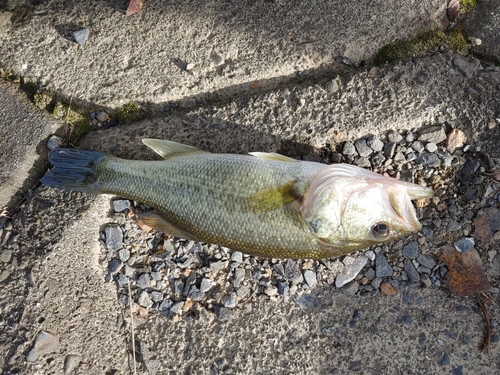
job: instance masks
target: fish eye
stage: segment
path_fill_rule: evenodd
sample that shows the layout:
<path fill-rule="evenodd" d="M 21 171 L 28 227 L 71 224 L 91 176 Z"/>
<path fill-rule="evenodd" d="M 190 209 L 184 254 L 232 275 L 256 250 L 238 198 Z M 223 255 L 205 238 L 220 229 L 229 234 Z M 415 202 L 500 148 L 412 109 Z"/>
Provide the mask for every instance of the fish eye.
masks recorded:
<path fill-rule="evenodd" d="M 390 228 L 389 227 L 386 223 L 376 223 L 372 228 L 372 233 L 376 239 L 382 239 L 388 236 L 390 232 Z"/>

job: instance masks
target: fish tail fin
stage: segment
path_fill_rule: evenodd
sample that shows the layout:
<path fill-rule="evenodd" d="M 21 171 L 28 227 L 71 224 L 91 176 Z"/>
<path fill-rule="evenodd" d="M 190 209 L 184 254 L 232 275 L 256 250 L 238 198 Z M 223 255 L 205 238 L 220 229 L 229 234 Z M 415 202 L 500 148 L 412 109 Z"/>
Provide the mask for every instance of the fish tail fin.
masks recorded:
<path fill-rule="evenodd" d="M 47 172 L 41 180 L 42 184 L 52 187 L 67 190 L 71 190 L 93 194 L 99 194 L 101 190 L 99 180 L 100 163 L 107 157 L 106 153 L 101 152 L 64 148 L 61 148 L 50 151 L 49 160 L 54 167 Z"/>

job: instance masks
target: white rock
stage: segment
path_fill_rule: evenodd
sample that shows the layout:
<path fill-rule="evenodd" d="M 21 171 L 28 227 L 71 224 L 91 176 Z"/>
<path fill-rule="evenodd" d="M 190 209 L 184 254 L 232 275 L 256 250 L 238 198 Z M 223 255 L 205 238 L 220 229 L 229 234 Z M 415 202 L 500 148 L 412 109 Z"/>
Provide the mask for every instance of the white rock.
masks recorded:
<path fill-rule="evenodd" d="M 349 256 L 345 257 L 343 262 L 345 266 L 343 272 L 337 276 L 335 283 L 336 287 L 340 288 L 348 283 L 354 279 L 366 264 L 369 258 L 363 255 L 361 257 L 355 258 Z"/>

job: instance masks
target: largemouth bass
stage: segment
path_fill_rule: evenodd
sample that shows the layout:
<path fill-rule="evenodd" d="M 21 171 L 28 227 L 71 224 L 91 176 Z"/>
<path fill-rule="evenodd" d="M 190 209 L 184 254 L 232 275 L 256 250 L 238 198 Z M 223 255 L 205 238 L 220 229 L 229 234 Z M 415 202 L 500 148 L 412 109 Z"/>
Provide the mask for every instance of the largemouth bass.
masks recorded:
<path fill-rule="evenodd" d="M 394 239 L 421 229 L 411 200 L 433 197 L 432 189 L 381 175 L 355 166 L 344 164 L 327 165 L 313 162 L 299 161 L 279 154 L 254 152 L 249 155 L 207 153 L 194 147 L 164 140 L 144 139 L 143 143 L 163 157 L 163 161 L 143 161 L 123 159 L 101 152 L 62 148 L 51 151 L 49 159 L 53 166 L 41 180 L 43 184 L 57 188 L 95 194 L 110 193 L 145 203 L 157 210 L 140 217 L 146 224 L 176 237 L 217 244 L 258 256 L 277 258 L 324 258 L 337 256 Z"/>

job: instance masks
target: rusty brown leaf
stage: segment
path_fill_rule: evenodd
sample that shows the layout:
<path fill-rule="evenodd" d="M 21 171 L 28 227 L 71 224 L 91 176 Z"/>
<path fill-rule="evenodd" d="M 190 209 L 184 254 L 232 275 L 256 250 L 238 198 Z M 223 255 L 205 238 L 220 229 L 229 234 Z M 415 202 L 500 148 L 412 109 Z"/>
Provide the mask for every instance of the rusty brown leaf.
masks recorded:
<path fill-rule="evenodd" d="M 145 0 L 130 0 L 126 11 L 126 15 L 129 16 L 137 13 L 141 10 Z"/>
<path fill-rule="evenodd" d="M 470 296 L 474 296 L 478 294 L 488 292 L 491 287 L 490 283 L 486 275 L 480 258 L 478 252 L 474 249 L 464 253 L 458 251 L 451 245 L 445 245 L 438 250 L 437 255 L 438 259 L 446 264 L 448 268 L 448 272 L 446 276 L 446 282 L 451 293 L 459 297 Z"/>

